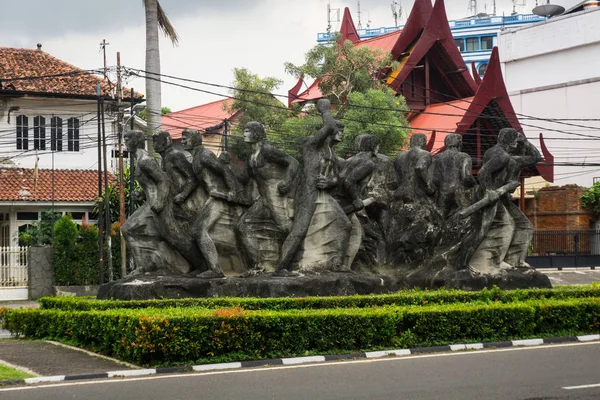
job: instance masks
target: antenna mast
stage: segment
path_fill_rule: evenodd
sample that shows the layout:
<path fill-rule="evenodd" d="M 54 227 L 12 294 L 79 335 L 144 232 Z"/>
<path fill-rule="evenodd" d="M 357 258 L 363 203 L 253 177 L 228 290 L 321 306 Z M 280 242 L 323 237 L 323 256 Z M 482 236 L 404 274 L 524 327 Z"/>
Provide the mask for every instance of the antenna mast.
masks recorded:
<path fill-rule="evenodd" d="M 477 4 L 477 0 L 470 0 L 469 5 L 469 11 L 473 14 L 471 15 L 477 16 L 478 12 Z"/>
<path fill-rule="evenodd" d="M 402 17 L 402 6 L 397 1 L 393 0 L 392 1 L 391 5 L 392 15 L 393 13 L 395 23 L 395 27 L 398 27 L 398 19 Z"/>
<path fill-rule="evenodd" d="M 358 20 L 357 29 L 362 29 L 361 18 L 360 1 L 358 1 L 358 13 L 357 11 L 358 16 Z"/>
<path fill-rule="evenodd" d="M 331 15 L 332 11 L 337 14 L 337 19 L 333 22 L 339 22 L 340 20 L 340 10 L 339 8 L 333 9 L 331 7 L 330 2 L 328 2 L 327 7 L 327 21 L 328 23 L 327 28 L 327 32 L 331 34 L 331 27 L 332 29 L 331 22 L 332 22 Z"/>

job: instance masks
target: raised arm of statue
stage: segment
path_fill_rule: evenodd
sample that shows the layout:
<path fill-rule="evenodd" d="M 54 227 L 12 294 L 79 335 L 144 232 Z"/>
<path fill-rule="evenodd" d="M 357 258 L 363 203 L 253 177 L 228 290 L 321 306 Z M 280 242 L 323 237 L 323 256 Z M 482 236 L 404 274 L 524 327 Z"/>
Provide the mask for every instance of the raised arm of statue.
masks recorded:
<path fill-rule="evenodd" d="M 331 105 L 328 99 L 320 99 L 317 103 L 317 108 L 321 115 L 323 119 L 323 126 L 313 137 L 309 139 L 311 141 L 319 147 L 323 145 L 328 137 L 334 133 L 336 129 L 337 121 L 333 117 L 331 110 Z"/>

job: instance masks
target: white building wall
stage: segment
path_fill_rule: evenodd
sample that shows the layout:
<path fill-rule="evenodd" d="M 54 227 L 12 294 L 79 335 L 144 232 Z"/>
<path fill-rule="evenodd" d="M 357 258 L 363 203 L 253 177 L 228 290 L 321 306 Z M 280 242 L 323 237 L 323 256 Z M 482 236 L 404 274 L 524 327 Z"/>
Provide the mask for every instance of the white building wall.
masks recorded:
<path fill-rule="evenodd" d="M 96 102 L 87 100 L 40 98 L 16 98 L 0 104 L 0 160 L 7 159 L 18 167 L 27 168 L 34 168 L 37 156 L 39 157 L 38 168 L 43 169 L 97 169 L 98 153 L 98 130 L 97 107 Z M 63 139 L 62 151 L 51 151 L 51 140 L 50 121 L 53 116 L 62 117 L 63 125 L 62 135 Z M 107 152 L 109 159 L 109 169 L 114 170 L 117 164 L 110 160 L 111 151 L 117 139 L 114 120 L 112 115 L 105 113 L 105 128 L 107 140 Z M 79 151 L 68 151 L 67 130 L 67 120 L 71 117 L 78 118 L 80 123 L 79 136 Z M 34 150 L 34 136 L 33 129 L 35 116 L 44 116 L 46 125 L 45 134 L 46 150 Z M 26 115 L 28 119 L 28 150 L 18 149 L 16 141 L 17 119 L 18 115 Z"/>
<path fill-rule="evenodd" d="M 600 119 L 600 29 L 600 9 L 551 19 L 543 23 L 503 32 L 499 36 L 499 51 L 509 95 L 527 136 L 539 147 L 538 136 L 542 131 L 547 146 L 555 158 L 555 185 L 574 184 L 587 187 L 593 185 L 593 178 L 600 177 L 600 122 L 595 120 Z M 575 165 L 560 165 L 565 164 L 588 164 L 587 166 Z"/>

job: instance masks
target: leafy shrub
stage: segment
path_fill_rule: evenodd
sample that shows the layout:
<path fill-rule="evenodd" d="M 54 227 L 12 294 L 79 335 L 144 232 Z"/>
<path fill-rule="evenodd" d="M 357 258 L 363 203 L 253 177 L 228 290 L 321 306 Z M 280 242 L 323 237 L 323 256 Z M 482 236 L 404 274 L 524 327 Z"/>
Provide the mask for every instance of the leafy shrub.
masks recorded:
<path fill-rule="evenodd" d="M 254 359 L 304 355 L 317 353 L 346 352 L 378 348 L 409 347 L 481 341 L 506 340 L 563 334 L 578 334 L 597 333 L 599 328 L 600 300 L 595 297 L 563 300 L 533 300 L 524 302 L 481 304 L 443 304 L 424 306 L 390 306 L 371 308 L 272 310 L 255 311 L 236 308 L 215 311 L 204 308 L 175 308 L 115 309 L 104 311 L 65 311 L 53 309 L 16 309 L 0 310 L 0 316 L 5 328 L 16 334 L 34 338 L 49 338 L 71 341 L 126 361 L 143 364 L 169 364 L 194 363 L 198 361 Z"/>
<path fill-rule="evenodd" d="M 403 291 L 396 294 L 326 297 L 282 298 L 203 298 L 144 300 L 106 300 L 94 301 L 61 297 L 57 298 L 47 297 L 39 300 L 42 308 L 46 309 L 79 310 L 102 310 L 120 308 L 162 308 L 185 307 L 226 308 L 240 307 L 246 310 L 267 310 L 357 308 L 376 307 L 390 305 L 404 306 L 411 305 L 446 304 L 472 302 L 490 303 L 499 302 L 505 303 L 538 299 L 563 299 L 589 297 L 600 297 L 600 284 L 591 286 L 565 287 L 550 289 L 534 289 L 502 290 L 498 288 L 487 289 L 477 292 L 453 290 L 424 291 L 418 290 Z"/>
<path fill-rule="evenodd" d="M 62 285 L 85 285 L 96 284 L 98 281 L 98 232 L 97 228 L 91 225 L 82 225 L 78 228 L 77 224 L 73 222 L 70 215 L 65 215 L 57 221 L 54 227 L 53 262 L 57 284 Z"/>

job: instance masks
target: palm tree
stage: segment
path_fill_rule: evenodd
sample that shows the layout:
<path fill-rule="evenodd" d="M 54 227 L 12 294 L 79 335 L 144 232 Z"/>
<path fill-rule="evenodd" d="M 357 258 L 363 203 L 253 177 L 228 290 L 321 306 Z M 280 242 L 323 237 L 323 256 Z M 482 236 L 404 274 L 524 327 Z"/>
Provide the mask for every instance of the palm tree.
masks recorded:
<path fill-rule="evenodd" d="M 160 27 L 163 32 L 171 41 L 174 46 L 178 44 L 179 37 L 164 11 L 157 0 L 144 0 L 146 24 L 146 63 L 145 67 L 146 73 L 147 140 L 149 153 L 156 158 L 151 139 L 153 133 L 158 131 L 161 126 L 161 101 L 160 58 L 158 31 Z"/>

